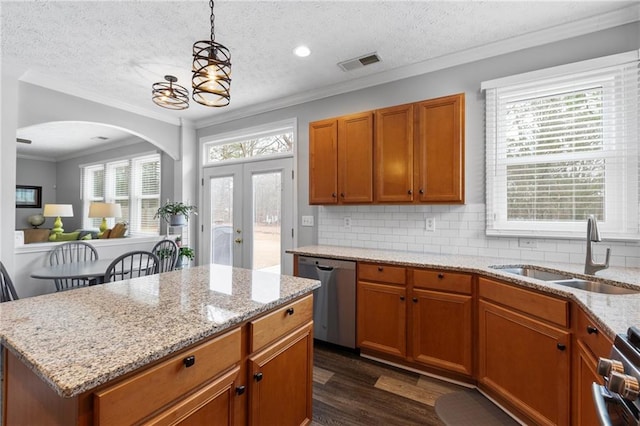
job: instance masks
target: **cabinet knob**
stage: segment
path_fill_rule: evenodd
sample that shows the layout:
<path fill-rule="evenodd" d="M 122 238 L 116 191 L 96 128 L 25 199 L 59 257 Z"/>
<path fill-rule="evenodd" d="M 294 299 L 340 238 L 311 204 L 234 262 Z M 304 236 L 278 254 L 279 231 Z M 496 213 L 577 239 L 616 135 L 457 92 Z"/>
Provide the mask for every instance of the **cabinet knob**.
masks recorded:
<path fill-rule="evenodd" d="M 400 300 L 403 301 L 405 300 L 405 296 L 400 296 Z"/>
<path fill-rule="evenodd" d="M 410 195 L 412 195 L 413 191 L 410 189 L 406 192 Z"/>
<path fill-rule="evenodd" d="M 598 329 L 596 327 L 589 325 L 586 328 L 587 333 L 590 334 L 598 334 Z"/>
<path fill-rule="evenodd" d="M 443 279 L 444 278 L 444 274 L 442 273 L 440 273 L 436 276 L 440 279 Z"/>
<path fill-rule="evenodd" d="M 294 309 L 292 306 L 290 309 L 289 307 L 286 311 L 286 314 L 289 315 L 293 315 L 294 313 Z"/>
<path fill-rule="evenodd" d="M 240 238 L 236 238 L 234 241 L 239 244 L 242 243 L 243 240 Z"/>
<path fill-rule="evenodd" d="M 255 373 L 254 376 L 255 381 L 258 382 L 262 380 L 263 378 L 263 373 L 261 372 L 257 372 L 259 373 Z"/>
<path fill-rule="evenodd" d="M 183 364 L 184 364 L 187 369 L 195 364 L 195 358 L 194 354 L 183 359 Z"/>
<path fill-rule="evenodd" d="M 343 198 L 345 198 L 345 195 L 346 194 L 342 193 L 339 195 Z"/>
<path fill-rule="evenodd" d="M 562 350 L 560 351 L 564 351 L 566 349 L 566 345 L 561 343 L 557 343 L 557 349 Z"/>
<path fill-rule="evenodd" d="M 422 188 L 420 188 L 419 191 L 420 194 L 424 194 L 424 189 Z"/>
<path fill-rule="evenodd" d="M 379 272 L 382 272 L 383 271 L 383 267 L 382 266 L 378 266 L 378 268 L 377 268 Z"/>
<path fill-rule="evenodd" d="M 236 394 L 238 395 L 242 395 L 244 394 L 246 389 L 244 385 L 243 385 L 236 387 Z"/>
<path fill-rule="evenodd" d="M 412 300 L 415 304 L 416 303 L 418 302 L 418 298 L 417 297 L 413 297 Z"/>
<path fill-rule="evenodd" d="M 338 197 L 337 196 L 335 192 L 334 193 L 333 192 L 331 196 L 334 198 Z"/>

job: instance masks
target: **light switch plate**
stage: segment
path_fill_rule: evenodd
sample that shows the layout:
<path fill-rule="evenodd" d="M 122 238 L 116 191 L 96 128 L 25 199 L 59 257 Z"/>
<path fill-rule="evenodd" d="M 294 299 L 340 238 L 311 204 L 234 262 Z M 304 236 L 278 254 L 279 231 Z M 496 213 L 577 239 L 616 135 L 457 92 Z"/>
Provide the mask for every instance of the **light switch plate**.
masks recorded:
<path fill-rule="evenodd" d="M 302 217 L 302 226 L 309 227 L 313 227 L 314 225 L 314 216 L 308 215 L 310 216 L 304 215 Z"/>
<path fill-rule="evenodd" d="M 537 248 L 537 240 L 535 239 L 523 238 L 519 238 L 518 241 L 518 246 L 522 248 Z"/>

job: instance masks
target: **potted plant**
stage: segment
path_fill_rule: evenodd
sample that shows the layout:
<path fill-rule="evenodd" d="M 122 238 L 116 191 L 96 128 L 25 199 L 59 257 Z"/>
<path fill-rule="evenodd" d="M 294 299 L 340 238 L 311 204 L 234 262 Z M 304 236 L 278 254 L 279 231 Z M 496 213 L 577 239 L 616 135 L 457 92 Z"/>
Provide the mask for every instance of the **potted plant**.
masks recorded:
<path fill-rule="evenodd" d="M 181 202 L 171 202 L 167 200 L 165 204 L 158 208 L 153 218 L 161 218 L 171 226 L 185 226 L 191 214 L 197 215 L 196 206 L 192 205 L 188 205 Z"/>
<path fill-rule="evenodd" d="M 192 248 L 188 247 L 180 247 L 178 253 L 178 267 L 184 267 L 188 265 L 189 261 L 194 259 L 195 257 L 195 252 Z"/>

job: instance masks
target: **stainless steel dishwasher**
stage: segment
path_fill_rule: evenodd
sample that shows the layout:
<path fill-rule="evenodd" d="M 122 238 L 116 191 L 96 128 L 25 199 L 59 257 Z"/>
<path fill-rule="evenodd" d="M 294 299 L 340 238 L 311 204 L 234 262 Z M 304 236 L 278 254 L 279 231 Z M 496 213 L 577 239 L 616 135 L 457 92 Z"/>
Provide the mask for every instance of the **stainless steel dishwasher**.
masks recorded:
<path fill-rule="evenodd" d="M 356 279 L 355 262 L 313 257 L 298 256 L 298 276 L 321 280 L 321 287 L 314 291 L 314 337 L 319 340 L 355 349 L 356 345 Z"/>

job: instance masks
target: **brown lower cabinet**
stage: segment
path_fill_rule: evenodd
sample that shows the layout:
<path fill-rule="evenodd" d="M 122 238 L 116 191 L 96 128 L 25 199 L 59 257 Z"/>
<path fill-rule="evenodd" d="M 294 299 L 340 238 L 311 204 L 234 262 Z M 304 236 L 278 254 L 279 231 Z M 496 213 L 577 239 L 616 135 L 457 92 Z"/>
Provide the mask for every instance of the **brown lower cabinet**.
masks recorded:
<path fill-rule="evenodd" d="M 440 372 L 453 372 L 455 378 L 471 377 L 473 372 L 472 344 L 473 314 L 472 279 L 471 275 L 441 271 L 407 268 L 389 265 L 358 263 L 357 305 L 358 345 L 366 353 L 373 356 L 380 355 L 420 368 L 432 368 Z"/>
<path fill-rule="evenodd" d="M 223 334 L 206 340 L 140 370 L 72 398 L 62 398 L 10 352 L 4 348 L 6 363 L 4 420 L 6 425 L 58 424 L 63 425 L 116 425 L 129 424 L 152 425 L 274 425 L 292 426 L 311 423 L 312 414 L 312 372 L 313 328 L 312 317 L 313 295 L 308 295 L 243 324 Z"/>

